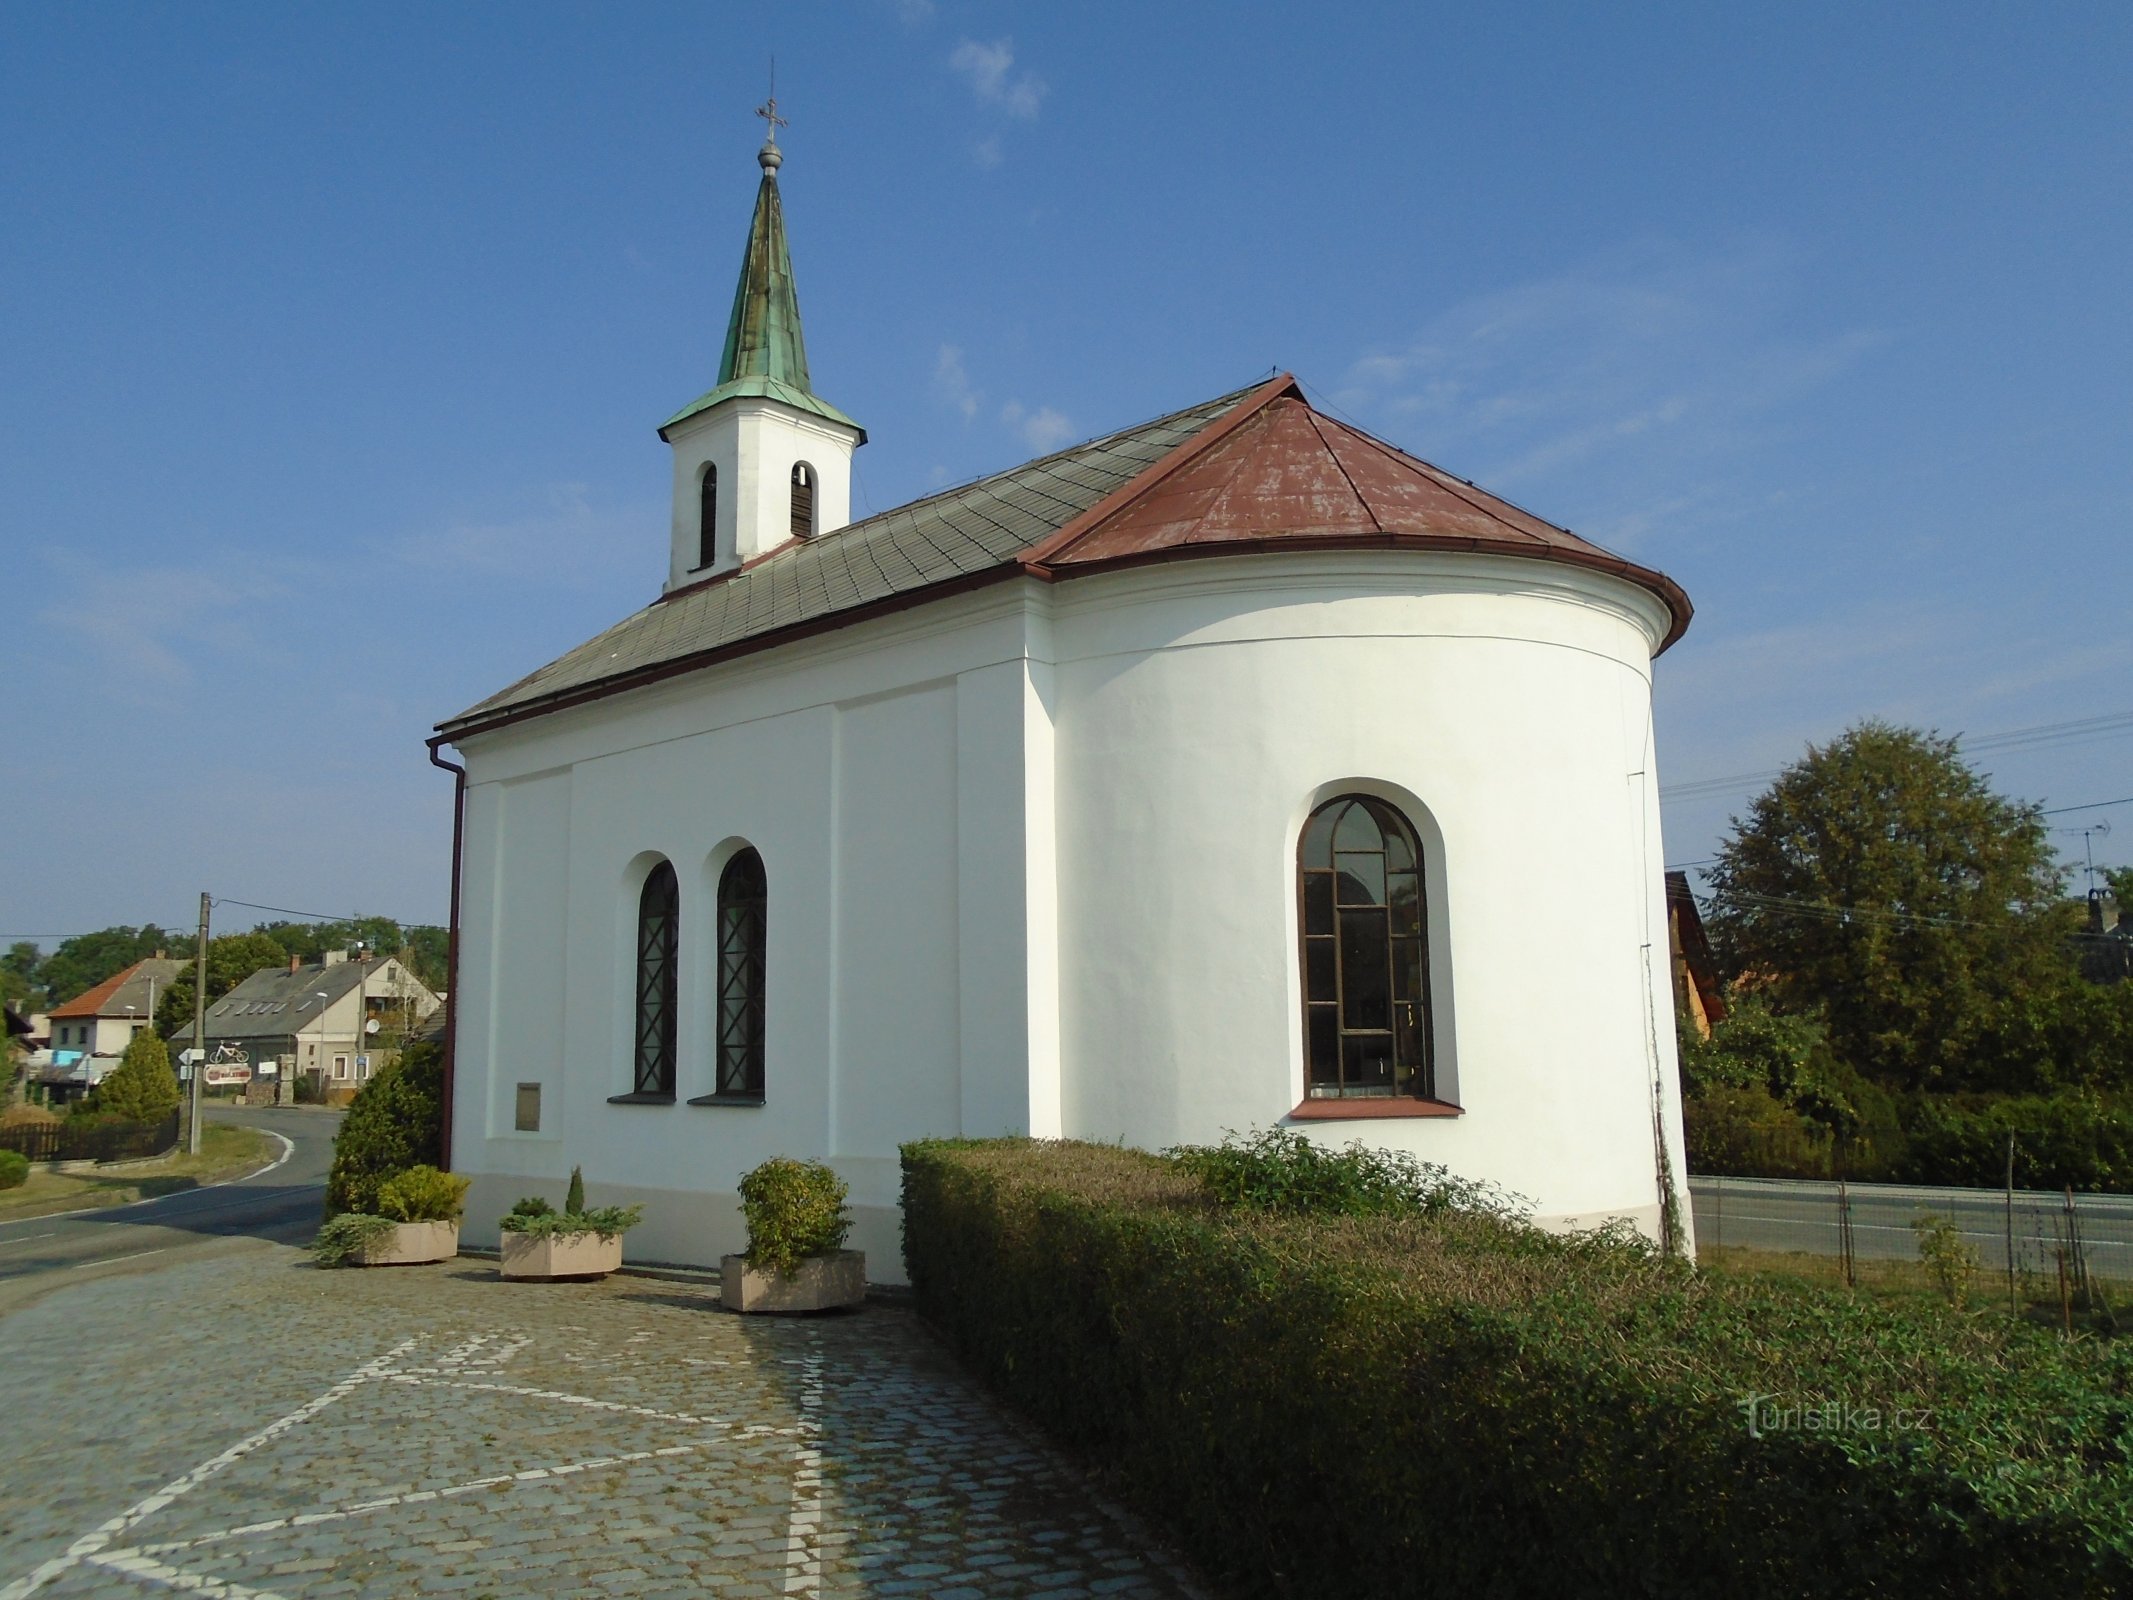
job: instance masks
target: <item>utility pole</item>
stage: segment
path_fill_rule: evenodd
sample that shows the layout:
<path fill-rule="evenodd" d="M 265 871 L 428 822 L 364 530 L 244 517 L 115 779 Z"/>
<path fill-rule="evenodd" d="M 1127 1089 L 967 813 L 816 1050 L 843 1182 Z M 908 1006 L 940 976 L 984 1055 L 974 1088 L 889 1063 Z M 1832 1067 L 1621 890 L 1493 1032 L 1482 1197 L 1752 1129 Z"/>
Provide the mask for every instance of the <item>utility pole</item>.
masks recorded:
<path fill-rule="evenodd" d="M 201 1110 L 202 1104 L 202 1087 L 206 1057 L 204 1020 L 206 1011 L 205 995 L 211 899 L 209 894 L 203 891 L 200 896 L 199 922 L 196 947 L 196 980 L 193 1055 L 189 1084 L 189 1118 L 188 1151 L 196 1155 L 200 1153 L 202 1144 Z"/>

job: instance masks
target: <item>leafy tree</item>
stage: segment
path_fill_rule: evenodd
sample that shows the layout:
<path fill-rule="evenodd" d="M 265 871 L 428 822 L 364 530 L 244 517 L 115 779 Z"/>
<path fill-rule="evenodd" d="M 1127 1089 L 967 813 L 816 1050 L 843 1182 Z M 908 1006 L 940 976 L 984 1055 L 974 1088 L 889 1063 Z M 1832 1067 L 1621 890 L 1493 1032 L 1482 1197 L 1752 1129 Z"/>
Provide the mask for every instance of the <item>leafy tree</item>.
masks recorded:
<path fill-rule="evenodd" d="M 1838 1057 L 1892 1087 L 2003 1087 L 2023 1027 L 2017 1014 L 2043 997 L 2063 997 L 2078 980 L 2067 940 L 2073 913 L 2038 809 L 2000 797 L 1961 758 L 1953 740 L 1869 720 L 1791 765 L 1733 826 L 1712 872 L 1714 941 L 1733 972 L 1752 974 L 1779 1010 L 1823 1013 Z"/>
<path fill-rule="evenodd" d="M 0 958 L 0 998 L 27 1010 L 45 1008 L 47 998 L 38 973 L 44 957 L 38 946 L 30 941 L 16 941 Z"/>
<path fill-rule="evenodd" d="M 37 981 L 54 1002 L 62 1002 L 74 998 L 123 969 L 172 945 L 171 937 L 153 923 L 137 929 L 117 926 L 67 939 L 38 965 Z"/>
<path fill-rule="evenodd" d="M 208 948 L 208 1004 L 212 1004 L 262 968 L 285 968 L 290 955 L 276 939 L 260 931 L 210 937 Z M 166 1039 L 181 1040 L 189 1047 L 194 1019 L 195 968 L 189 964 L 170 984 L 158 1000 L 154 1026 Z"/>
<path fill-rule="evenodd" d="M 443 1062 L 440 1048 L 418 1043 L 386 1066 L 360 1088 L 335 1138 L 325 1202 L 328 1218 L 343 1212 L 375 1211 L 379 1186 L 386 1180 L 417 1165 L 438 1166 L 442 1160 Z"/>
<path fill-rule="evenodd" d="M 427 986 L 435 990 L 446 989 L 449 980 L 448 959 L 448 929 L 442 926 L 426 925 L 410 925 L 405 930 L 405 942 L 400 952 L 400 958 Z"/>
<path fill-rule="evenodd" d="M 2122 916 L 2133 916 L 2133 867 L 2099 869 L 2101 875 L 2117 901 Z"/>
<path fill-rule="evenodd" d="M 150 1027 L 136 1031 L 119 1066 L 105 1077 L 96 1090 L 99 1111 L 144 1123 L 158 1122 L 178 1106 L 179 1092 L 163 1040 Z"/>

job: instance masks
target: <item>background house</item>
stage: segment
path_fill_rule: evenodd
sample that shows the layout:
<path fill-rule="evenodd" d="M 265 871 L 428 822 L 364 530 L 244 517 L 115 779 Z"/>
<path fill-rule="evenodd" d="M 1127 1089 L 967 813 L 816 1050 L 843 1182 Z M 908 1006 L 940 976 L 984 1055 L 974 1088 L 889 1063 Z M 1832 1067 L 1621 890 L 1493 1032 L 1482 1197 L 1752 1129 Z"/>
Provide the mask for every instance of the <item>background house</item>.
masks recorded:
<path fill-rule="evenodd" d="M 297 1073 L 315 1073 L 328 1085 L 357 1086 L 381 1064 L 377 1051 L 413 1035 L 441 1004 L 440 998 L 395 957 L 350 960 L 347 951 L 332 951 L 315 965 L 292 960 L 288 967 L 257 971 L 207 1008 L 205 1044 L 210 1056 L 241 1054 L 256 1071 L 287 1058 Z M 181 1034 L 179 1043 L 190 1049 L 191 1037 Z"/>
<path fill-rule="evenodd" d="M 156 1004 L 187 964 L 160 955 L 141 960 L 79 995 L 53 1008 L 49 1014 L 47 1058 L 33 1066 L 33 1077 L 55 1098 L 73 1098 L 85 1093 L 117 1066 L 133 1036 L 152 1025 Z"/>

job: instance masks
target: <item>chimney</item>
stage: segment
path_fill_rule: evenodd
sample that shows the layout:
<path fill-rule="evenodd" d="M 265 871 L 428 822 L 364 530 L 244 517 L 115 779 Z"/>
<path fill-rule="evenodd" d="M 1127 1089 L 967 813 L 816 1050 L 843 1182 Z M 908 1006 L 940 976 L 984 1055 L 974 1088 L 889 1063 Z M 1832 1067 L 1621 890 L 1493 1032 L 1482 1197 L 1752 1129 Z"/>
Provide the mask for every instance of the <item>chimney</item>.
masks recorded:
<path fill-rule="evenodd" d="M 348 958 L 348 952 L 345 948 L 323 952 L 322 965 L 328 968 L 345 963 Z"/>
<path fill-rule="evenodd" d="M 302 959 L 300 955 L 290 955 L 288 971 L 292 974 L 296 973 L 302 968 Z"/>
<path fill-rule="evenodd" d="M 2091 935 L 2100 936 L 2113 932 L 2120 924 L 2119 909 L 2113 892 L 2109 890 L 2091 890 L 2088 894 L 2088 931 Z"/>

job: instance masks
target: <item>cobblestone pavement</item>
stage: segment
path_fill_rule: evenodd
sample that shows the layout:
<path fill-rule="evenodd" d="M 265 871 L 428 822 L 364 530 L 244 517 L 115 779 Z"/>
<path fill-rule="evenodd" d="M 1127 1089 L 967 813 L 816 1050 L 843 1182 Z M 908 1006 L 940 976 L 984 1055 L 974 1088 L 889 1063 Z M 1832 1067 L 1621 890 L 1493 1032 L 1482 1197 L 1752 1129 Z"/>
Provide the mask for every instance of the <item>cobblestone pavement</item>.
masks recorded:
<path fill-rule="evenodd" d="M 502 1284 L 484 1263 L 326 1273 L 285 1248 L 263 1244 L 243 1254 L 64 1289 L 0 1321 L 7 1424 L 0 1456 L 0 1600 L 184 1593 L 213 1597 L 704 1596 L 1154 1597 L 1194 1594 L 1182 1570 L 1091 1496 L 1076 1473 L 1008 1423 L 898 1307 L 813 1319 L 736 1318 L 696 1285 L 624 1276 L 593 1284 Z"/>

